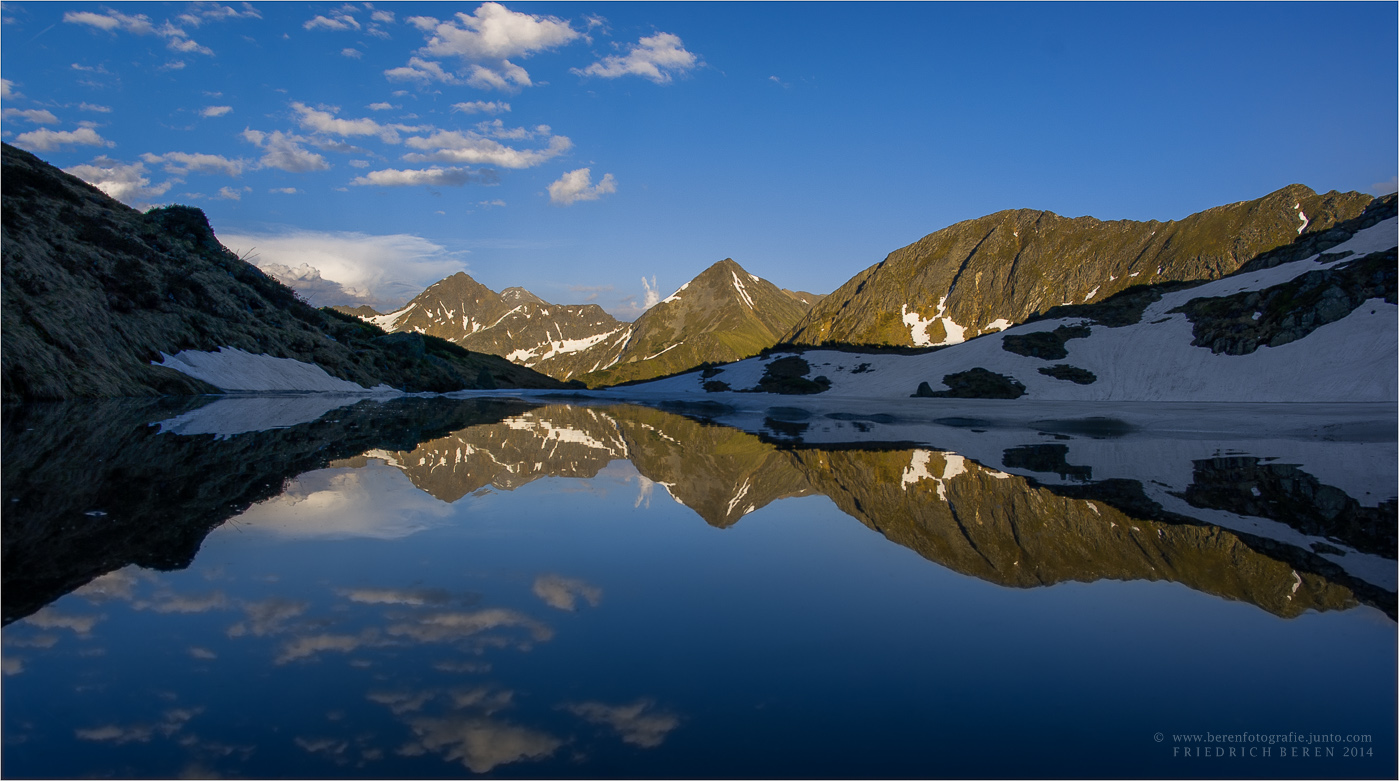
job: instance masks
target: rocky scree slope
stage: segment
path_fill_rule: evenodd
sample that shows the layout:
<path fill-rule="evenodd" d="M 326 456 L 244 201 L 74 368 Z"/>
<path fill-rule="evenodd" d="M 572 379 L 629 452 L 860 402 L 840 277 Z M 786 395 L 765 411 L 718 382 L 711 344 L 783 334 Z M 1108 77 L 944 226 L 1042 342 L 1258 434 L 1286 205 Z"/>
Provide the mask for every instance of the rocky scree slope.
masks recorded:
<path fill-rule="evenodd" d="M 385 384 L 409 391 L 446 391 L 486 386 L 559 387 L 562 383 L 492 356 L 476 354 L 421 336 L 386 335 L 381 329 L 334 312 L 310 307 L 289 290 L 219 244 L 202 210 L 175 205 L 140 213 L 28 153 L 3 145 L 2 268 L 0 319 L 3 325 L 2 379 L 4 401 L 219 392 L 213 386 L 150 362 L 184 350 L 209 351 L 225 347 L 317 364 L 333 376 L 369 387 Z"/>
<path fill-rule="evenodd" d="M 929 346 L 952 344 L 1018 324 L 1057 305 L 1097 301 L 1136 284 L 1220 278 L 1263 252 L 1285 245 L 1303 234 L 1322 231 L 1360 214 L 1372 198 L 1356 192 L 1319 194 L 1295 183 L 1259 199 L 1209 209 L 1176 221 L 1101 221 L 1090 217 L 1068 218 L 1047 211 L 1009 210 L 952 225 L 892 253 L 882 262 L 861 272 L 818 304 L 782 341 L 803 345 L 831 344 Z"/>

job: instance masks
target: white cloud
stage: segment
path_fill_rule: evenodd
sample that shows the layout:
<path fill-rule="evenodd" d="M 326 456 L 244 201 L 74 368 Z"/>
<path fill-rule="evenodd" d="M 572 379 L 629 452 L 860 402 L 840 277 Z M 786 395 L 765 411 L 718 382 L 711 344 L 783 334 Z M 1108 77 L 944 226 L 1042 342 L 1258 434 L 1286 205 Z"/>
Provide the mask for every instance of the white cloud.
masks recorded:
<path fill-rule="evenodd" d="M 468 61 L 490 61 L 528 55 L 565 45 L 581 36 L 565 20 L 514 12 L 495 2 L 485 2 L 473 14 L 457 13 L 455 22 L 449 20 L 435 25 L 424 49 L 427 54 L 439 57 L 455 56 Z"/>
<path fill-rule="evenodd" d="M 129 16 L 107 8 L 106 13 L 102 14 L 86 11 L 66 12 L 63 18 L 64 22 L 91 26 L 108 31 L 123 30 L 137 34 L 154 34 L 156 30 L 149 17 L 141 14 L 134 16 Z"/>
<path fill-rule="evenodd" d="M 602 195 L 616 192 L 616 183 L 611 173 L 607 174 L 594 186 L 591 182 L 590 168 L 582 168 L 566 173 L 548 186 L 551 203 L 566 205 L 585 200 L 598 200 Z"/>
<path fill-rule="evenodd" d="M 358 168 L 366 168 L 372 165 L 370 161 L 364 160 L 350 160 L 349 163 L 350 166 Z"/>
<path fill-rule="evenodd" d="M 303 28 L 308 30 L 323 29 L 335 31 L 360 30 L 362 25 L 351 13 L 357 9 L 351 5 L 346 5 L 330 13 L 330 16 L 318 15 L 303 24 Z"/>
<path fill-rule="evenodd" d="M 282 188 L 273 188 L 269 190 L 269 193 L 284 194 L 295 194 L 299 191 L 293 187 L 286 187 Z"/>
<path fill-rule="evenodd" d="M 452 112 L 497 114 L 511 111 L 510 103 L 491 101 L 473 101 L 452 104 Z"/>
<path fill-rule="evenodd" d="M 363 53 L 356 49 L 352 48 L 344 48 L 341 52 L 342 56 L 355 59 L 359 59 L 363 57 Z"/>
<path fill-rule="evenodd" d="M 24 95 L 14 90 L 14 82 L 7 79 L 0 79 L 0 100 L 10 100 L 22 98 Z"/>
<path fill-rule="evenodd" d="M 124 164 L 106 157 L 100 157 L 88 163 L 63 169 L 96 187 L 109 196 L 138 209 L 152 199 L 163 195 L 176 181 L 169 181 L 152 186 L 142 163 Z"/>
<path fill-rule="evenodd" d="M 418 57 L 412 57 L 407 66 L 387 70 L 383 73 L 389 80 L 404 81 L 415 81 L 425 84 L 435 81 L 451 85 L 458 85 L 465 83 L 454 74 L 445 71 L 439 63 L 422 59 Z"/>
<path fill-rule="evenodd" d="M 112 113 L 112 108 L 110 107 L 82 102 L 79 106 L 79 110 L 101 113 Z"/>
<path fill-rule="evenodd" d="M 158 27 L 153 24 L 150 18 L 142 14 L 130 16 L 111 9 L 104 9 L 106 13 L 100 14 L 88 11 L 71 11 L 64 14 L 63 22 L 86 25 L 110 32 L 123 31 L 138 35 L 156 35 L 166 38 L 168 48 L 185 53 L 193 52 L 213 56 L 213 51 L 189 38 L 183 30 L 167 21 Z"/>
<path fill-rule="evenodd" d="M 391 23 L 395 21 L 395 15 L 393 12 L 382 10 L 375 10 L 371 15 L 372 20 L 384 23 Z"/>
<path fill-rule="evenodd" d="M 7 108 L 3 110 L 3 117 L 5 120 L 16 119 L 23 119 L 35 124 L 59 124 L 58 118 L 48 110 L 37 109 L 31 110 L 24 110 Z"/>
<path fill-rule="evenodd" d="M 308 140 L 296 135 L 284 134 L 280 131 L 275 131 L 269 134 L 246 128 L 242 135 L 244 139 L 267 151 L 259 162 L 262 167 L 274 168 L 295 173 L 322 170 L 330 168 L 323 156 L 305 149 L 300 145 Z"/>
<path fill-rule="evenodd" d="M 186 67 L 185 61 L 175 60 L 160 66 L 159 70 L 181 70 Z"/>
<path fill-rule="evenodd" d="M 509 60 L 564 46 L 582 36 L 566 20 L 511 11 L 498 3 L 486 2 L 471 13 L 457 13 L 454 19 L 443 21 L 430 17 L 408 17 L 407 22 L 430 35 L 421 51 L 422 57 L 413 57 L 408 66 L 384 72 L 389 79 L 458 84 L 463 81 L 460 76 L 446 72 L 439 63 L 425 58 L 456 58 L 471 66 L 465 83 L 478 88 L 514 91 L 533 84 L 525 69 Z"/>
<path fill-rule="evenodd" d="M 642 306 L 643 310 L 649 309 L 659 303 L 660 299 L 660 292 L 657 286 L 655 274 L 649 281 L 643 276 L 641 281 L 644 289 L 644 296 Z"/>
<path fill-rule="evenodd" d="M 396 109 L 397 107 L 387 102 L 377 102 L 368 105 L 367 108 L 374 111 L 391 110 Z"/>
<path fill-rule="evenodd" d="M 532 82 L 527 72 L 521 67 L 507 60 L 502 60 L 493 68 L 474 63 L 471 68 L 471 74 L 467 80 L 468 85 L 481 89 L 496 89 L 509 92 L 516 91 L 524 87 L 532 86 Z"/>
<path fill-rule="evenodd" d="M 66 145 L 115 146 L 112 142 L 106 140 L 90 128 L 84 127 L 73 131 L 56 131 L 45 128 L 21 134 L 13 141 L 14 145 L 31 151 L 50 151 Z"/>
<path fill-rule="evenodd" d="M 262 19 L 261 14 L 252 6 L 248 2 L 243 2 L 241 11 L 215 3 L 199 3 L 192 6 L 189 11 L 179 17 L 180 21 L 197 28 L 205 21 L 221 21 L 251 18 Z"/>
<path fill-rule="evenodd" d="M 317 132 L 343 136 L 378 136 L 382 142 L 393 144 L 398 143 L 400 139 L 397 130 L 393 127 L 380 124 L 369 118 L 351 120 L 338 118 L 331 112 L 315 109 L 298 102 L 294 102 L 290 105 L 300 116 L 299 121 L 302 127 Z"/>
<path fill-rule="evenodd" d="M 403 234 L 375 235 L 353 232 L 324 232 L 300 230 L 276 233 L 220 233 L 220 241 L 241 254 L 256 249 L 255 263 L 317 305 L 365 304 L 386 312 L 396 308 L 435 282 L 467 268 L 465 262 L 442 246 L 417 236 Z M 412 523 L 403 519 L 406 513 L 436 515 L 433 504 L 418 505 L 416 495 L 410 492 L 389 503 L 398 508 L 364 508 L 365 517 L 360 517 L 358 508 L 338 529 L 377 528 L 372 512 L 385 512 L 385 523 L 401 528 Z M 298 513 L 312 509 L 296 503 L 309 495 L 333 489 L 349 497 L 343 505 L 333 502 L 325 495 L 325 513 L 332 513 L 340 506 L 355 508 L 359 490 L 347 482 L 332 483 L 329 474 L 313 484 L 308 477 L 288 503 L 298 505 Z M 389 479 L 381 476 L 363 475 L 359 482 Z M 403 536 L 376 532 L 359 536 Z"/>
<path fill-rule="evenodd" d="M 218 117 L 229 113 L 233 110 L 231 106 L 208 106 L 201 111 L 201 116 L 208 117 Z"/>
<path fill-rule="evenodd" d="M 228 200 L 241 200 L 241 192 L 231 187 L 224 187 L 220 188 L 217 198 Z"/>
<path fill-rule="evenodd" d="M 1388 181 L 1380 182 L 1371 185 L 1370 191 L 1378 196 L 1390 194 L 1399 190 L 1399 177 L 1391 177 Z"/>
<path fill-rule="evenodd" d="M 513 169 L 529 168 L 540 164 L 569 151 L 572 147 L 571 140 L 563 136 L 551 136 L 545 149 L 519 149 L 508 146 L 475 132 L 447 131 L 438 131 L 427 137 L 409 137 L 405 144 L 416 149 L 433 150 L 426 153 L 410 153 L 403 157 L 412 162 L 441 162 L 465 164 L 481 164 Z"/>
<path fill-rule="evenodd" d="M 464 168 L 451 168 L 431 167 L 426 169 L 389 169 L 374 171 L 350 181 L 352 185 L 363 186 L 463 186 L 478 175 Z"/>
<path fill-rule="evenodd" d="M 167 172 L 184 175 L 192 171 L 200 173 L 221 173 L 235 177 L 241 175 L 247 162 L 242 159 L 230 159 L 217 155 L 197 153 L 170 152 L 162 155 L 147 153 L 142 156 L 143 161 L 153 165 L 162 163 Z"/>
<path fill-rule="evenodd" d="M 478 717 L 455 714 L 440 718 L 415 718 L 408 721 L 413 737 L 403 750 L 416 754 L 430 752 L 437 753 L 449 760 L 458 761 L 474 774 L 486 773 L 501 765 L 522 761 L 543 759 L 552 755 L 564 742 L 548 734 L 510 724 L 500 723 Z"/>
<path fill-rule="evenodd" d="M 657 83 L 669 83 L 674 74 L 681 74 L 696 67 L 699 61 L 696 55 L 684 49 L 681 39 L 672 33 L 658 33 L 652 36 L 644 37 L 623 56 L 609 56 L 583 69 L 572 69 L 576 74 L 606 78 L 616 78 L 626 75 L 637 75 Z"/>

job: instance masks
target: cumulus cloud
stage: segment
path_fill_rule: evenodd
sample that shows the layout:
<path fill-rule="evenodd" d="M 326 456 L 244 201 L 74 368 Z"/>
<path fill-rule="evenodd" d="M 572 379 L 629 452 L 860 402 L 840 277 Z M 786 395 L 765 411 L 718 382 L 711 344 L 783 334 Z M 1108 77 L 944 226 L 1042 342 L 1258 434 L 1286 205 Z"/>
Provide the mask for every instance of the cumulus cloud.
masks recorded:
<path fill-rule="evenodd" d="M 511 111 L 511 107 L 509 103 L 493 101 L 472 101 L 452 104 L 452 112 L 497 114 Z"/>
<path fill-rule="evenodd" d="M 341 8 L 331 12 L 329 16 L 317 15 L 303 24 L 303 28 L 307 30 L 323 29 L 334 31 L 358 30 L 362 29 L 360 22 L 352 15 L 356 8 L 351 5 L 346 5 Z"/>
<path fill-rule="evenodd" d="M 563 705 L 565 710 L 591 723 L 611 727 L 625 742 L 645 748 L 653 748 L 662 744 L 668 734 L 680 725 L 680 719 L 676 715 L 658 710 L 653 701 L 642 699 L 634 703 L 622 705 L 609 705 L 599 702 L 587 702 Z"/>
<path fill-rule="evenodd" d="M 435 588 L 399 589 L 369 588 L 359 588 L 357 589 L 340 589 L 336 592 L 352 602 L 367 604 L 383 604 L 416 606 L 443 605 L 450 603 L 454 597 L 447 589 Z"/>
<path fill-rule="evenodd" d="M 316 109 L 299 102 L 292 102 L 291 107 L 298 113 L 301 126 L 314 132 L 343 136 L 376 136 L 385 143 L 394 144 L 399 143 L 398 126 L 382 125 L 370 118 L 352 119 L 344 119 L 336 117 L 334 112 Z"/>
<path fill-rule="evenodd" d="M 226 200 L 241 200 L 241 191 L 226 186 L 220 188 L 217 198 Z"/>
<path fill-rule="evenodd" d="M 104 616 L 94 615 L 78 615 L 63 613 L 49 606 L 23 619 L 26 624 L 43 629 L 67 629 L 80 636 L 88 636 L 96 624 L 102 620 Z"/>
<path fill-rule="evenodd" d="M 245 619 L 231 626 L 227 631 L 228 637 L 239 637 L 250 635 L 259 637 L 276 634 L 286 631 L 288 622 L 304 614 L 310 606 L 309 603 L 289 600 L 279 597 L 272 597 L 265 600 L 242 604 Z"/>
<path fill-rule="evenodd" d="M 3 119 L 7 120 L 16 119 L 22 119 L 35 124 L 58 124 L 59 120 L 51 111 L 39 109 L 25 110 L 8 108 L 3 110 Z"/>
<path fill-rule="evenodd" d="M 384 10 L 375 10 L 371 15 L 371 19 L 378 22 L 387 23 L 392 23 L 395 19 L 395 14 L 392 12 Z"/>
<path fill-rule="evenodd" d="M 100 113 L 111 113 L 112 109 L 111 107 L 83 102 L 79 104 L 79 109 L 83 111 L 88 111 Z"/>
<path fill-rule="evenodd" d="M 573 612 L 580 598 L 593 607 L 598 606 L 603 590 L 582 580 L 567 578 L 554 574 L 547 574 L 537 577 L 533 585 L 533 593 L 548 605 L 557 609 Z"/>
<path fill-rule="evenodd" d="M 261 14 L 249 3 L 245 2 L 241 4 L 241 10 L 215 3 L 198 3 L 191 6 L 190 10 L 178 17 L 181 22 L 196 28 L 207 21 L 222 21 L 253 18 L 258 19 L 262 18 Z"/>
<path fill-rule="evenodd" d="M 230 159 L 217 155 L 197 153 L 171 152 L 160 155 L 149 153 L 142 155 L 142 161 L 153 165 L 162 164 L 167 172 L 183 175 L 193 172 L 204 173 L 220 173 L 234 177 L 241 175 L 247 162 L 242 159 Z"/>
<path fill-rule="evenodd" d="M 96 187 L 109 196 L 133 207 L 142 208 L 152 199 L 164 195 L 178 180 L 171 180 L 153 186 L 142 163 L 125 164 L 105 157 L 99 157 L 89 163 L 70 167 L 64 170 Z"/>
<path fill-rule="evenodd" d="M 1386 181 L 1376 183 L 1371 186 L 1370 191 L 1378 196 L 1390 194 L 1399 190 L 1399 177 L 1391 177 Z"/>
<path fill-rule="evenodd" d="M 445 21 L 423 16 L 408 17 L 407 22 L 429 34 L 420 56 L 412 58 L 408 66 L 385 72 L 390 79 L 462 83 L 462 78 L 443 69 L 440 64 L 428 58 L 460 60 L 467 69 L 466 83 L 479 88 L 513 91 L 533 84 L 528 72 L 509 59 L 526 57 L 565 45 L 582 36 L 566 20 L 512 11 L 495 2 L 486 2 L 469 14 L 462 12 Z"/>
<path fill-rule="evenodd" d="M 346 57 L 355 59 L 359 59 L 363 57 L 363 53 L 356 49 L 347 47 L 347 48 L 342 49 L 341 54 Z"/>
<path fill-rule="evenodd" d="M 201 116 L 208 117 L 218 117 L 229 113 L 233 110 L 231 106 L 208 106 L 201 111 Z"/>
<path fill-rule="evenodd" d="M 7 79 L 0 79 L 0 100 L 10 100 L 22 98 L 24 96 L 14 89 L 14 83 Z"/>
<path fill-rule="evenodd" d="M 521 169 L 536 166 L 567 152 L 572 148 L 571 140 L 563 136 L 550 136 L 547 146 L 542 149 L 521 149 L 510 147 L 474 131 L 437 131 L 429 136 L 408 138 L 405 142 L 408 147 L 430 151 L 419 153 L 410 153 L 404 156 L 409 162 L 437 162 L 490 165 L 510 169 Z M 525 136 L 535 135 L 526 131 Z"/>
<path fill-rule="evenodd" d="M 670 82 L 675 74 L 682 74 L 696 67 L 699 63 L 698 57 L 685 49 L 679 36 L 669 33 L 658 33 L 652 36 L 643 37 L 624 55 L 609 56 L 583 69 L 572 69 L 575 74 L 612 79 L 627 75 L 637 75 L 659 84 Z"/>
<path fill-rule="evenodd" d="M 321 155 L 310 151 L 301 146 L 307 139 L 302 137 L 277 131 L 269 133 L 245 128 L 242 135 L 245 140 L 265 150 L 265 153 L 259 162 L 260 166 L 296 173 L 329 169 L 329 165 Z"/>
<path fill-rule="evenodd" d="M 56 131 L 45 128 L 21 134 L 14 139 L 14 145 L 30 151 L 51 151 L 66 145 L 113 146 L 115 145 L 103 138 L 91 128 L 83 127 L 73 131 Z"/>
<path fill-rule="evenodd" d="M 445 70 L 440 63 L 416 57 L 411 57 L 407 66 L 387 70 L 383 73 L 388 79 L 398 81 L 414 81 L 424 84 L 435 81 L 450 85 L 458 85 L 466 83 L 456 75 Z"/>
<path fill-rule="evenodd" d="M 294 187 L 285 187 L 281 188 L 275 188 L 269 189 L 269 193 L 280 194 L 295 194 L 299 191 Z"/>
<path fill-rule="evenodd" d="M 616 183 L 612 174 L 608 173 L 594 186 L 591 181 L 590 168 L 581 168 L 566 173 L 548 186 L 551 203 L 567 205 L 586 200 L 598 200 L 602 195 L 616 192 Z"/>
<path fill-rule="evenodd" d="M 397 108 L 397 107 L 387 102 L 377 102 L 368 105 L 367 108 L 374 111 L 392 110 Z"/>
<path fill-rule="evenodd" d="M 456 167 L 451 168 L 431 167 L 424 169 L 388 169 L 373 171 L 352 180 L 351 184 L 357 186 L 382 186 L 389 187 L 412 186 L 463 186 L 474 178 L 480 178 L 478 174 L 472 172 L 468 169 Z"/>

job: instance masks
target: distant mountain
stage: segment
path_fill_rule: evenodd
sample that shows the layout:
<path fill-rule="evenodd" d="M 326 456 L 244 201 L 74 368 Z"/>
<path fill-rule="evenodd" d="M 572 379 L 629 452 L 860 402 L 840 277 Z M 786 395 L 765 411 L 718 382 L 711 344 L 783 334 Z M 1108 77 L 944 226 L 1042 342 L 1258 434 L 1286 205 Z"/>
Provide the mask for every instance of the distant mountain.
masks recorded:
<path fill-rule="evenodd" d="M 562 380 L 578 379 L 593 387 L 667 375 L 706 363 L 727 362 L 750 356 L 774 344 L 823 296 L 782 289 L 748 272 L 730 258 L 710 267 L 631 323 L 620 322 L 595 305 L 554 305 L 522 288 L 513 287 L 496 294 L 462 272 L 434 284 L 401 309 L 385 314 L 339 308 L 390 331 L 420 333 L 440 337 L 470 350 L 494 354 Z"/>
<path fill-rule="evenodd" d="M 1356 192 L 1318 194 L 1296 183 L 1259 199 L 1212 208 L 1177 221 L 1101 221 L 1090 217 L 1068 218 L 1047 211 L 1009 210 L 958 223 L 893 252 L 883 261 L 861 272 L 816 305 L 783 340 L 804 346 L 839 343 L 926 346 L 952 344 L 1017 324 L 1058 305 L 1099 301 L 1130 286 L 1168 281 L 1214 279 L 1234 271 L 1254 256 L 1290 242 L 1302 234 L 1319 232 L 1360 214 L 1372 198 Z"/>
<path fill-rule="evenodd" d="M 336 378 L 368 387 L 384 384 L 407 390 L 447 391 L 485 386 L 560 387 L 560 382 L 489 355 L 472 354 L 451 345 L 420 337 L 390 336 L 379 329 L 334 312 L 309 307 L 291 291 L 219 244 L 202 210 L 172 205 L 141 214 L 30 154 L 5 144 L 3 150 L 3 224 L 0 322 L 5 340 L 0 362 L 4 401 L 216 392 L 220 389 L 167 367 L 150 365 L 162 354 L 230 348 L 317 365 Z"/>
<path fill-rule="evenodd" d="M 812 394 L 860 399 L 977 398 L 1085 401 L 1331 402 L 1394 402 L 1399 396 L 1399 308 L 1396 304 L 1396 196 L 1373 199 L 1361 215 L 1250 259 L 1231 274 L 1211 281 L 1169 282 L 1130 288 L 1091 303 L 1053 307 L 1033 321 L 942 349 L 909 355 L 814 348 L 772 351 L 762 357 L 647 383 L 647 392 L 679 395 L 720 393 L 724 390 Z"/>
<path fill-rule="evenodd" d="M 462 272 L 433 284 L 399 310 L 381 315 L 353 312 L 365 320 L 393 332 L 415 332 L 439 337 L 469 350 L 496 355 L 560 379 L 568 379 L 591 368 L 597 362 L 579 357 L 579 353 L 602 342 L 621 344 L 628 327 L 595 305 L 553 305 L 521 287 L 511 287 L 497 294 Z"/>
<path fill-rule="evenodd" d="M 591 353 L 599 358 L 593 369 L 579 378 L 590 386 L 611 385 L 622 382 L 648 379 L 686 370 L 704 363 L 726 362 L 753 355 L 777 343 L 781 336 L 805 315 L 809 307 L 796 294 L 785 291 L 747 271 L 730 258 L 716 263 L 644 313 L 633 323 L 627 340 L 615 351 L 610 343 L 602 343 Z"/>

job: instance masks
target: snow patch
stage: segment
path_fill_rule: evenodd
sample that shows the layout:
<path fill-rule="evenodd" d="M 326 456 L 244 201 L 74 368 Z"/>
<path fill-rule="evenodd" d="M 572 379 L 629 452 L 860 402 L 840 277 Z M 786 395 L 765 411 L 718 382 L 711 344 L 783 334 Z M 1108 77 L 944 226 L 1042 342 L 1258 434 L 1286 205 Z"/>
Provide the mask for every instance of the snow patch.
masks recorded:
<path fill-rule="evenodd" d="M 682 292 L 688 288 L 690 282 L 686 282 L 672 294 L 659 303 L 669 303 L 678 300 Z"/>
<path fill-rule="evenodd" d="M 735 272 L 731 272 L 736 290 L 744 301 L 749 307 L 751 310 L 753 307 L 753 302 L 742 283 Z"/>
<path fill-rule="evenodd" d="M 956 324 L 951 317 L 945 316 L 947 296 L 943 296 L 938 302 L 937 309 L 932 317 L 926 320 L 915 310 L 910 312 L 907 304 L 902 305 L 901 311 L 902 321 L 909 326 L 911 339 L 918 346 L 939 346 L 957 344 L 965 341 L 965 327 Z M 941 322 L 945 332 L 944 340 L 934 343 L 927 329 L 936 322 Z"/>
<path fill-rule="evenodd" d="M 276 358 L 265 354 L 255 355 L 237 348 L 221 347 L 216 352 L 185 350 L 173 356 L 161 352 L 162 360 L 151 364 L 167 367 L 211 384 L 226 392 L 328 392 L 374 394 L 399 392 L 384 384 L 370 390 L 356 383 L 336 378 L 317 365 L 286 358 Z"/>

